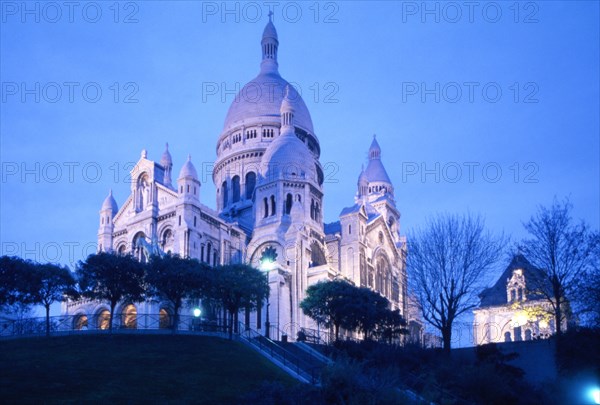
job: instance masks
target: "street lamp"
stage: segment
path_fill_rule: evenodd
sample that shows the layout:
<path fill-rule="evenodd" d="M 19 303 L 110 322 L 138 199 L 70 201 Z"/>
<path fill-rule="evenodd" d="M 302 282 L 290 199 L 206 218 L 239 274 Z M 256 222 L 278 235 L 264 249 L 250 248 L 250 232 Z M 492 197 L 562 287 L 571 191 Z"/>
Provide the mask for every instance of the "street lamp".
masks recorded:
<path fill-rule="evenodd" d="M 261 270 L 265 272 L 267 280 L 267 284 L 269 287 L 269 275 L 270 271 L 274 269 L 276 264 L 275 261 L 268 258 L 264 258 L 261 262 L 260 266 Z M 267 297 L 266 309 L 265 332 L 265 337 L 270 339 L 270 328 L 269 311 L 270 301 L 269 303 L 270 293 L 270 288 Z"/>

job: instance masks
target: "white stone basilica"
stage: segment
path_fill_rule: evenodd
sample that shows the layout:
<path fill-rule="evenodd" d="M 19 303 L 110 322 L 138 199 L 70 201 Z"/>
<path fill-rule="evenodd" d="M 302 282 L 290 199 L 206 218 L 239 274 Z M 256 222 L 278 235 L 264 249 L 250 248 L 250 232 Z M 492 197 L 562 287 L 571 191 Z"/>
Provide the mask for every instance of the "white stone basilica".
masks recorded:
<path fill-rule="evenodd" d="M 212 265 L 245 262 L 267 272 L 271 293 L 268 306 L 263 305 L 257 312 L 240 316 L 254 329 L 263 329 L 268 307 L 271 327 L 293 337 L 299 327 L 316 328 L 312 320 L 303 315 L 299 307 L 308 286 L 322 280 L 343 278 L 359 286 L 368 286 L 388 298 L 394 308 L 407 317 L 405 254 L 405 239 L 399 235 L 400 214 L 395 204 L 393 185 L 381 161 L 381 150 L 375 138 L 371 142 L 366 169 L 361 171 L 353 206 L 342 209 L 338 222 L 323 224 L 324 176 L 319 160 L 320 146 L 309 112 L 302 98 L 279 74 L 277 57 L 279 42 L 274 24 L 270 20 L 264 30 L 261 42 L 262 58 L 259 74 L 242 89 L 230 107 L 216 145 L 217 158 L 214 166 L 213 179 L 217 192 L 216 210 L 201 203 L 201 183 L 189 155 L 174 183 L 172 179 L 173 162 L 167 146 L 159 162 L 149 160 L 145 150 L 131 174 L 131 194 L 119 209 L 111 193 L 106 198 L 100 211 L 98 246 L 100 251 L 134 254 L 144 262 L 149 254 L 164 252 L 194 258 Z M 91 302 L 74 302 L 65 305 L 62 311 L 71 315 L 80 314 L 91 322 L 99 322 L 106 317 L 107 304 Z M 164 303 L 149 301 L 141 303 L 126 303 L 116 309 L 116 315 L 128 316 L 137 313 L 169 314 L 170 308 Z"/>

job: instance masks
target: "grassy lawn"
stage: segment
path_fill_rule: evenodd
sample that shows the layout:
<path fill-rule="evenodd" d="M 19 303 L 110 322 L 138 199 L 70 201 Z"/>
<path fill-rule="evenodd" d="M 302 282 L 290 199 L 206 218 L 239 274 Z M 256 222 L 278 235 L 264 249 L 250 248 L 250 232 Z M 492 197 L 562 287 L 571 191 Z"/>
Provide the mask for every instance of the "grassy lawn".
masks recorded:
<path fill-rule="evenodd" d="M 240 395 L 257 388 L 265 381 L 278 381 L 287 384 L 296 384 L 293 379 L 255 352 L 242 344 L 217 338 L 196 336 L 140 335 L 91 336 L 77 336 L 0 341 L 0 402 L 5 403 L 58 403 L 104 402 L 133 403 L 187 403 L 226 404 L 235 403 Z"/>

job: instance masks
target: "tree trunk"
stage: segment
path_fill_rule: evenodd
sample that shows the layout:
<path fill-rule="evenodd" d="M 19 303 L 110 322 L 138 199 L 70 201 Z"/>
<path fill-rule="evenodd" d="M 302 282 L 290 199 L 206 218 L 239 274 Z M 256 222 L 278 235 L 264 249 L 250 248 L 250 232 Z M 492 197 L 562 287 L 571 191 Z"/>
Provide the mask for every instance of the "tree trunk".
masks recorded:
<path fill-rule="evenodd" d="M 174 334 L 176 333 L 178 329 L 179 319 L 179 315 L 180 303 L 176 303 L 178 304 L 174 305 L 174 313 L 173 320 L 172 333 Z"/>
<path fill-rule="evenodd" d="M 50 308 L 50 304 L 45 304 L 46 314 L 46 336 L 49 337 L 50 335 L 50 321 L 49 316 Z"/>
<path fill-rule="evenodd" d="M 232 340 L 233 330 L 233 322 L 234 316 L 233 318 L 233 314 L 230 310 L 229 315 L 229 339 Z"/>
<path fill-rule="evenodd" d="M 338 341 L 339 337 L 339 324 L 334 324 L 335 336 L 335 341 Z"/>
<path fill-rule="evenodd" d="M 560 337 L 562 333 L 562 326 L 561 322 L 562 314 L 562 310 L 560 305 L 560 301 L 557 301 L 558 303 L 555 308 L 555 321 L 556 333 L 558 337 Z"/>
<path fill-rule="evenodd" d="M 112 334 L 113 332 L 113 325 L 114 311 L 116 304 L 117 303 L 111 303 L 110 310 L 109 329 L 109 333 Z"/>
<path fill-rule="evenodd" d="M 446 354 L 450 354 L 451 346 L 451 337 L 452 331 L 451 326 L 446 326 L 441 329 L 443 342 L 443 349 Z"/>

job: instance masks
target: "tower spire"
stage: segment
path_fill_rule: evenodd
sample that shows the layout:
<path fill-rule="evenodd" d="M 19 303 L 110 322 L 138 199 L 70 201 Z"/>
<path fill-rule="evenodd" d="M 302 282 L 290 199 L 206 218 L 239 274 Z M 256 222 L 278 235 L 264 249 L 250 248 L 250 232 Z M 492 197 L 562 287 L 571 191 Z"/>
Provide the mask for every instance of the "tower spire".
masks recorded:
<path fill-rule="evenodd" d="M 264 29 L 261 42 L 262 54 L 261 70 L 274 71 L 276 72 L 278 67 L 277 58 L 278 45 L 279 45 L 277 32 L 272 21 L 273 14 L 271 10 L 269 13 L 269 20 Z"/>
<path fill-rule="evenodd" d="M 285 95 L 280 107 L 281 121 L 282 128 L 292 128 L 292 132 L 293 134 L 294 120 L 294 114 L 295 110 L 293 100 L 296 98 L 290 94 L 294 91 L 288 83 L 285 88 Z M 282 131 L 282 133 L 286 133 L 288 131 Z"/>

